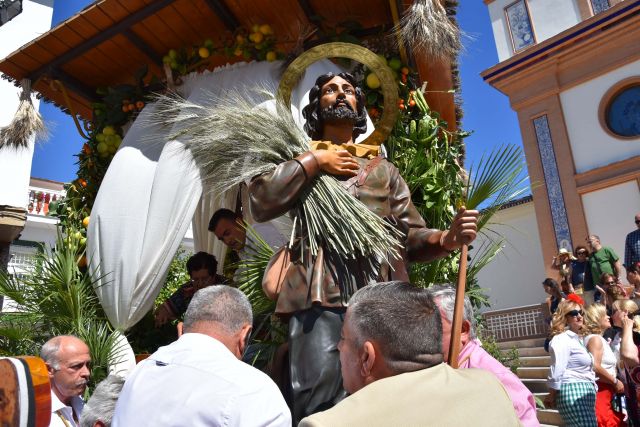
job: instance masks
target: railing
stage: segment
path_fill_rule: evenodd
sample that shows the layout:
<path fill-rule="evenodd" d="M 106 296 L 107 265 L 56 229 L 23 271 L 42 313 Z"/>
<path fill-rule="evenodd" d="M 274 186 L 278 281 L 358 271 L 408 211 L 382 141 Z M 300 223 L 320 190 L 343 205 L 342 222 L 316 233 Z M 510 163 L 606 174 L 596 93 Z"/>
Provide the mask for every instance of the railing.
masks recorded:
<path fill-rule="evenodd" d="M 49 212 L 49 204 L 52 202 L 63 199 L 66 193 L 63 191 L 59 191 L 30 186 L 29 189 L 27 210 L 29 214 L 41 215 L 46 216 Z"/>
<path fill-rule="evenodd" d="M 487 312 L 486 311 L 483 315 L 487 332 L 493 336 L 495 340 L 499 342 L 536 338 L 543 338 L 547 336 L 549 329 L 549 325 L 547 320 L 550 316 L 547 303 L 540 304 Z"/>

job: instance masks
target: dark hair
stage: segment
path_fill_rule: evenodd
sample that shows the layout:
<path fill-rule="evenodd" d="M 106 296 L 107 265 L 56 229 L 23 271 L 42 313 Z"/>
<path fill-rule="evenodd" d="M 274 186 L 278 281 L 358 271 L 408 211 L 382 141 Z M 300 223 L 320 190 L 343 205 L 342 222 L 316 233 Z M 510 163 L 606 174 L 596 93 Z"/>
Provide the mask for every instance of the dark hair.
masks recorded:
<path fill-rule="evenodd" d="M 424 369 L 442 362 L 442 326 L 440 313 L 429 292 L 405 282 L 386 282 L 366 286 L 358 290 L 349 300 L 349 322 L 353 327 L 356 342 L 360 346 L 367 340 L 375 341 L 378 345 L 387 367 L 396 374 Z"/>
<path fill-rule="evenodd" d="M 603 272 L 600 276 L 599 279 L 599 283 L 602 284 L 604 283 L 607 278 L 610 278 L 617 279 L 615 275 L 607 272 Z"/>
<path fill-rule="evenodd" d="M 586 253 L 587 258 L 589 256 L 589 252 L 585 246 L 579 245 L 580 246 L 576 246 L 574 250 L 574 256 L 578 257 L 578 252 L 582 250 L 584 250 Z"/>
<path fill-rule="evenodd" d="M 238 214 L 229 209 L 223 208 L 216 211 L 212 216 L 209 223 L 208 230 L 213 233 L 218 223 L 222 219 L 227 219 L 231 221 L 234 221 L 242 217 Z"/>
<path fill-rule="evenodd" d="M 367 126 L 367 118 L 365 106 L 365 98 L 364 93 L 357 83 L 353 75 L 345 72 L 337 74 L 330 72 L 318 77 L 314 85 L 309 92 L 309 104 L 303 108 L 303 116 L 306 120 L 304 127 L 305 132 L 314 140 L 318 140 L 322 138 L 323 124 L 320 115 L 320 100 L 322 87 L 329 81 L 337 76 L 342 78 L 349 82 L 355 89 L 357 118 L 353 128 L 353 134 L 352 134 L 354 141 L 357 136 L 366 132 Z"/>
<path fill-rule="evenodd" d="M 627 272 L 640 273 L 640 262 L 634 262 L 627 267 Z"/>
<path fill-rule="evenodd" d="M 201 251 L 190 257 L 187 262 L 186 265 L 188 273 L 191 274 L 192 272 L 206 268 L 211 276 L 214 276 L 216 274 L 218 262 L 214 256 L 206 252 Z"/>
<path fill-rule="evenodd" d="M 554 289 L 559 291 L 560 289 L 558 284 L 557 281 L 551 278 L 547 278 L 541 283 L 545 286 L 548 286 Z"/>

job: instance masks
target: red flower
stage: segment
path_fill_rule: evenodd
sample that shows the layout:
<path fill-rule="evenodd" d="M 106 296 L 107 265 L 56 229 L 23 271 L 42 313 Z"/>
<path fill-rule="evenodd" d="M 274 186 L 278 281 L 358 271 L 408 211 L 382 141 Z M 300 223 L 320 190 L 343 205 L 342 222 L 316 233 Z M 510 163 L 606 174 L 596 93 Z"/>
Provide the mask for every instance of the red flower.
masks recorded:
<path fill-rule="evenodd" d="M 566 299 L 582 306 L 584 305 L 584 300 L 578 295 L 574 293 L 570 294 L 569 294 Z"/>

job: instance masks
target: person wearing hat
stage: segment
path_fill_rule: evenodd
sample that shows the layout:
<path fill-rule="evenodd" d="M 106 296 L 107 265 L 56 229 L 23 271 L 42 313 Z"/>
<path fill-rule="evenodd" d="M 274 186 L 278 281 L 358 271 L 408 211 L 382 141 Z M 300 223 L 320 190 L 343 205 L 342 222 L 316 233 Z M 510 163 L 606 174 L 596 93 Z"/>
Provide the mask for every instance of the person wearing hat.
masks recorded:
<path fill-rule="evenodd" d="M 572 265 L 572 261 L 575 261 L 577 259 L 565 248 L 561 248 L 559 251 L 557 256 L 553 257 L 552 261 L 551 268 L 558 271 L 561 277 L 561 281 L 566 281 L 568 286 L 566 292 L 571 293 L 575 292 L 571 279 Z"/>

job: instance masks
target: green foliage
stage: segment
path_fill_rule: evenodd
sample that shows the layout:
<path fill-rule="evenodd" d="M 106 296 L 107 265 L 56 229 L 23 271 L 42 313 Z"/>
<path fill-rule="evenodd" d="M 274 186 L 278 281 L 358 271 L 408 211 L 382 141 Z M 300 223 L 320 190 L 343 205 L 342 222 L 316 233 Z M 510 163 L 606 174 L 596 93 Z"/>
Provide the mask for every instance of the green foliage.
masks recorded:
<path fill-rule="evenodd" d="M 97 279 L 78 266 L 77 262 L 85 253 L 71 245 L 59 234 L 55 248 L 47 248 L 36 254 L 35 262 L 28 273 L 19 277 L 0 271 L 0 293 L 14 300 L 19 306 L 20 311 L 16 313 L 4 314 L 0 317 L 0 355 L 39 354 L 40 347 L 52 336 L 70 334 L 82 338 L 90 348 L 92 359 L 92 378 L 90 386 L 102 380 L 106 375 L 106 369 L 110 361 L 118 360 L 119 352 L 115 345 L 117 335 L 107 321 L 94 289 Z"/>
<path fill-rule="evenodd" d="M 501 147 L 482 158 L 477 166 L 472 166 L 469 179 L 459 163 L 463 148 L 463 140 L 469 133 L 461 131 L 453 132 L 447 131 L 447 124 L 439 118 L 438 114 L 430 110 L 421 92 L 417 90 L 409 93 L 410 97 L 415 100 L 416 108 L 402 111 L 399 119 L 388 141 L 389 158 L 397 167 L 410 188 L 414 204 L 430 228 L 448 229 L 455 215 L 458 206 L 464 205 L 469 209 L 483 208 L 479 221 L 479 231 L 489 238 L 474 251 L 470 250 L 469 267 L 467 273 L 467 294 L 475 307 L 489 306 L 488 299 L 477 283 L 477 274 L 485 266 L 502 250 L 505 242 L 499 235 L 486 233 L 491 218 L 501 205 L 518 196 L 526 189 L 526 179 L 523 175 L 524 163 L 521 149 L 511 146 Z M 429 263 L 412 265 L 410 273 L 412 282 L 425 287 L 435 283 L 456 283 L 460 254 L 456 252 L 449 256 Z"/>
<path fill-rule="evenodd" d="M 509 349 L 505 350 L 500 349 L 496 340 L 485 328 L 480 316 L 477 328 L 477 334 L 481 341 L 483 349 L 515 374 L 517 374 L 517 370 L 520 365 L 520 361 L 518 349 L 514 346 Z"/>
<path fill-rule="evenodd" d="M 187 269 L 186 264 L 191 254 L 185 250 L 182 246 L 180 246 L 170 264 L 163 287 L 162 288 L 155 301 L 154 308 L 161 304 L 166 300 L 183 285 L 190 279 Z"/>
<path fill-rule="evenodd" d="M 249 256 L 238 263 L 239 289 L 244 292 L 247 296 L 252 306 L 254 315 L 254 328 L 251 339 L 252 347 L 252 365 L 259 367 L 263 367 L 271 360 L 279 345 L 286 341 L 286 325 L 282 324 L 275 314 L 275 302 L 268 299 L 262 288 L 262 278 L 274 251 L 251 226 L 247 226 L 247 235 L 252 243 L 251 249 L 246 251 Z"/>

